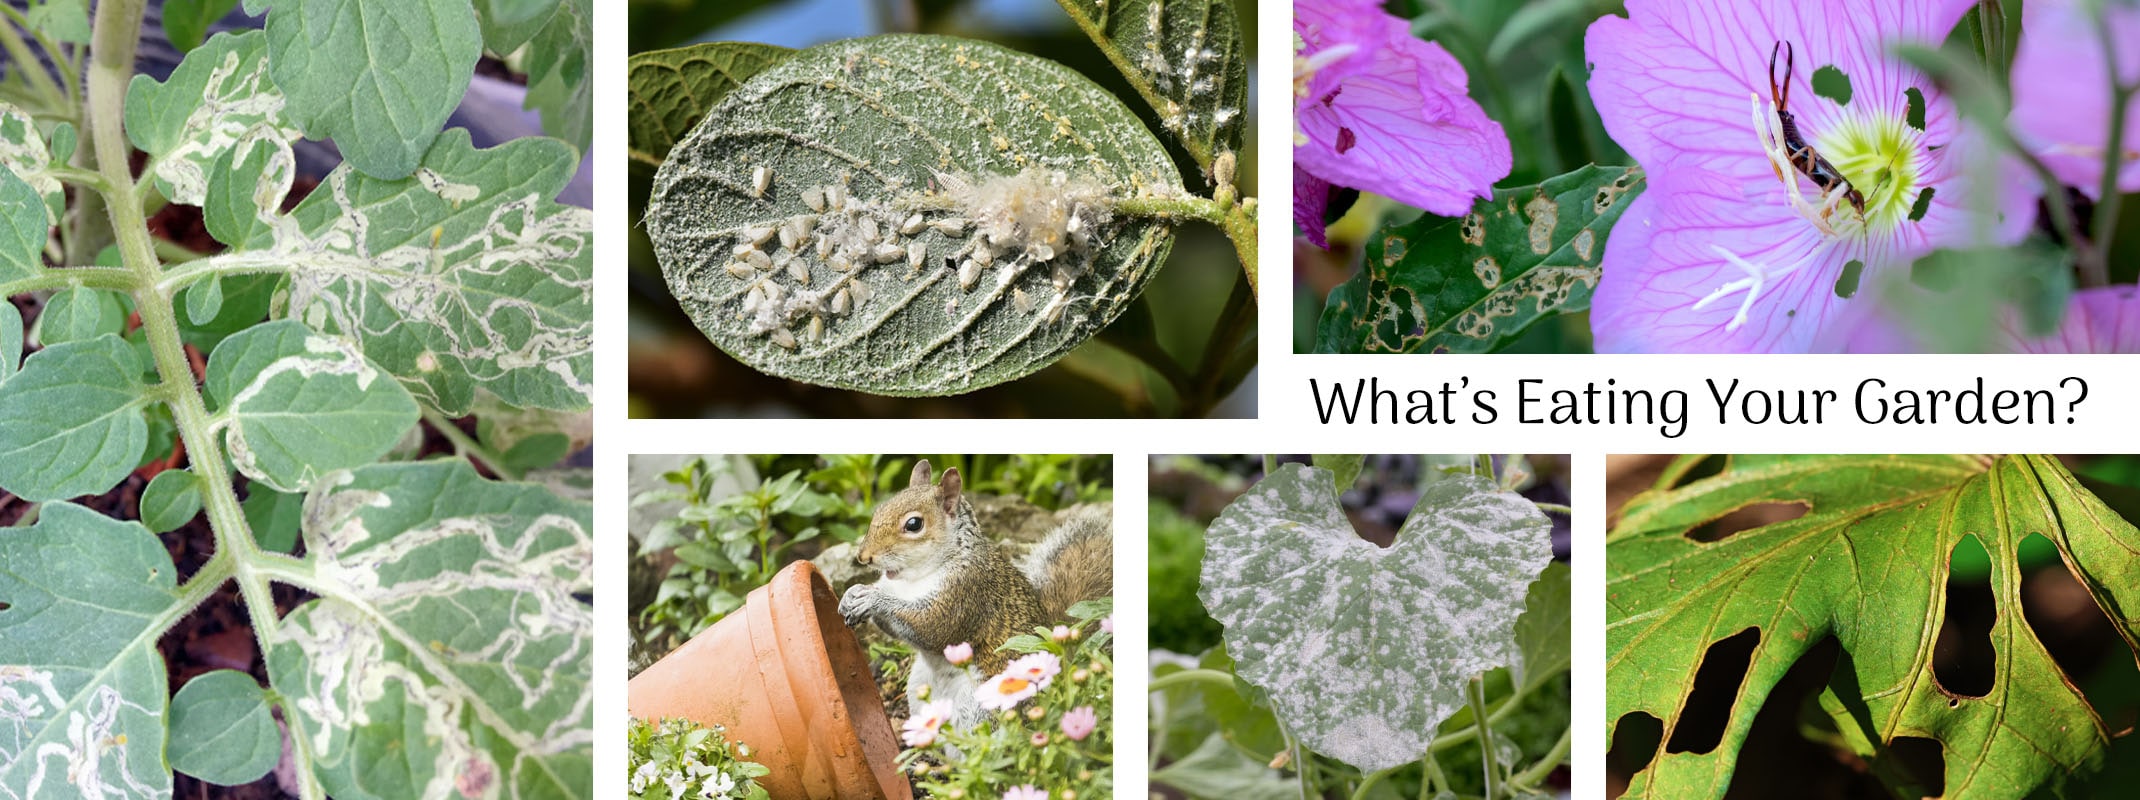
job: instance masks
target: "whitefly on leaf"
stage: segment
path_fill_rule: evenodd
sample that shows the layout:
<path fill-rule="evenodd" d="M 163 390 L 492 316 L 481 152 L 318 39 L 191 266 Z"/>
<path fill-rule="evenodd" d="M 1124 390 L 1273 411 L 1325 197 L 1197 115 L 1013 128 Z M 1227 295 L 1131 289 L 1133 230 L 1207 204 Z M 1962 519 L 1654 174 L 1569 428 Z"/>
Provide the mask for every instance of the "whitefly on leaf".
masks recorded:
<path fill-rule="evenodd" d="M 1530 502 L 1478 475 L 1451 476 L 1428 485 L 1389 549 L 1361 539 L 1345 518 L 1330 471 L 1289 463 L 1247 490 L 1208 528 L 1199 597 L 1225 629 L 1226 646 L 1236 662 L 1237 674 L 1268 693 L 1281 720 L 1309 747 L 1368 772 L 1415 761 L 1425 753 L 1440 723 L 1464 703 L 1463 687 L 1470 677 L 1517 661 L 1513 630 L 1530 584 L 1550 561 L 1550 521 Z"/>
<path fill-rule="evenodd" d="M 1105 326 L 1133 301 L 1172 243 L 1168 222 L 1117 211 L 1126 198 L 1180 195 L 1180 178 L 1163 147 L 1118 99 L 1062 65 L 981 42 L 931 36 L 893 35 L 836 42 L 799 52 L 735 88 L 672 152 L 657 174 L 645 222 L 673 293 L 713 343 L 764 372 L 807 382 L 893 395 L 941 395 L 965 392 L 1026 375 L 1055 361 Z"/>

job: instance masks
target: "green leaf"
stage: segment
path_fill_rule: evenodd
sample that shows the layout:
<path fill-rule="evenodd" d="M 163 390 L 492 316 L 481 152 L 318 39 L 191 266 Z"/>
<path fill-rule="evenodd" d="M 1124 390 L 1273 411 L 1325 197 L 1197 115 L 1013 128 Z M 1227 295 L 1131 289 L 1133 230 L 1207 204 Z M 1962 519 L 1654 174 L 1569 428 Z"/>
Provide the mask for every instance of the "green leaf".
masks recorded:
<path fill-rule="evenodd" d="M 225 16 L 238 5 L 238 0 L 167 0 L 162 7 L 162 22 L 167 39 L 183 53 L 194 49 L 201 44 L 210 25 Z"/>
<path fill-rule="evenodd" d="M 221 276 L 212 274 L 191 285 L 185 293 L 184 304 L 188 320 L 196 325 L 212 323 L 221 309 L 224 299 L 222 288 Z"/>
<path fill-rule="evenodd" d="M 586 0 L 561 0 L 549 20 L 527 45 L 523 58 L 527 74 L 527 86 L 524 107 L 539 111 L 544 132 L 571 144 L 583 154 L 591 145 L 593 80 L 590 66 L 592 43 L 591 20 Z"/>
<path fill-rule="evenodd" d="M 179 323 L 182 340 L 206 352 L 211 352 L 229 335 L 256 325 L 267 317 L 272 302 L 284 281 L 279 274 L 231 274 L 195 281 L 180 293 L 189 313 L 180 316 Z M 208 301 L 194 299 L 195 292 L 219 292 L 223 297 L 210 321 L 196 323 L 190 318 L 190 310 Z M 214 288 L 207 288 L 212 281 Z"/>
<path fill-rule="evenodd" d="M 559 0 L 475 0 L 474 6 L 485 44 L 492 52 L 508 56 L 525 44 L 562 4 Z"/>
<path fill-rule="evenodd" d="M 522 472 L 558 464 L 579 445 L 592 440 L 592 415 L 591 411 L 569 412 L 515 408 L 486 393 L 478 395 L 474 412 L 477 417 L 477 439 L 502 457 L 508 469 Z"/>
<path fill-rule="evenodd" d="M 46 206 L 36 190 L 8 170 L 0 169 L 0 281 L 12 281 L 34 277 L 43 271 L 43 251 L 49 237 L 51 225 Z"/>
<path fill-rule="evenodd" d="M 280 492 L 264 484 L 250 484 L 242 506 L 248 525 L 262 549 L 268 552 L 290 553 L 299 537 L 302 518 L 303 495 Z"/>
<path fill-rule="evenodd" d="M 25 332 L 23 321 L 17 308 L 5 298 L 0 298 L 0 382 L 4 382 L 17 372 L 21 363 L 24 344 Z"/>
<path fill-rule="evenodd" d="M 87 0 L 31 0 L 25 16 L 32 27 L 56 40 L 73 44 L 86 45 L 90 43 L 91 31 Z"/>
<path fill-rule="evenodd" d="M 10 181 L 0 177 L 0 280 L 10 280 L 23 275 L 16 274 L 23 262 L 17 259 L 17 240 L 29 237 L 35 231 L 36 252 L 41 252 L 49 229 L 64 208 L 64 190 L 61 181 L 47 173 L 53 158 L 35 120 L 23 110 L 0 102 L 0 168 L 0 172 L 10 172 L 23 183 L 27 184 L 42 201 L 48 215 L 45 225 L 32 224 L 26 214 L 18 216 L 20 200 Z M 41 265 L 41 261 L 33 260 L 27 262 L 33 269 Z M 70 127 L 60 132 L 71 139 Z"/>
<path fill-rule="evenodd" d="M 71 503 L 44 505 L 35 524 L 25 528 L 0 528 L 0 643 L 0 695 L 13 698 L 6 707 L 7 724 L 0 724 L 0 783 L 25 797 L 80 797 L 88 780 L 121 797 L 170 796 L 172 778 L 164 762 L 166 685 L 165 666 L 156 644 L 178 603 L 173 563 L 160 541 L 136 523 L 116 521 Z M 70 776 L 70 765 L 78 765 L 83 774 Z"/>
<path fill-rule="evenodd" d="M 753 76 L 712 110 L 657 173 L 645 221 L 673 293 L 716 346 L 769 374 L 823 385 L 903 396 L 959 394 L 1021 377 L 1059 359 L 1129 307 L 1172 244 L 1170 223 L 1116 213 L 1116 203 L 1136 197 L 1181 195 L 1180 180 L 1167 153 L 1112 95 L 1061 65 L 980 41 L 892 34 L 805 49 Z M 731 251 L 764 230 L 762 255 L 778 258 L 786 267 L 755 273 Z M 808 218 L 816 224 L 793 248 L 783 248 L 771 231 Z M 968 247 L 985 247 L 990 265 L 949 266 Z M 816 213 L 810 199 L 822 193 L 847 199 L 842 211 Z M 763 197 L 753 196 L 760 176 L 768 180 Z M 831 258 L 818 255 L 818 241 L 827 242 Z"/>
<path fill-rule="evenodd" d="M 479 386 L 518 408 L 587 409 L 592 381 L 591 212 L 551 202 L 577 168 L 572 148 L 555 140 L 524 137 L 490 149 L 474 149 L 467 131 L 456 128 L 441 136 L 414 177 L 383 182 L 340 167 L 288 215 L 278 219 L 273 244 L 192 262 L 209 271 L 277 271 L 289 276 L 274 315 L 299 320 L 317 330 L 357 340 L 366 355 L 428 406 L 455 418 L 469 412 Z"/>
<path fill-rule="evenodd" d="M 1391 546 L 1385 549 L 1359 538 L 1345 517 L 1328 470 L 1286 463 L 1235 500 L 1209 527 L 1199 597 L 1225 629 L 1226 649 L 1237 663 L 1236 675 L 1267 692 L 1279 717 L 1304 745 L 1367 772 L 1416 761 L 1430 744 L 1437 724 L 1463 704 L 1466 679 L 1514 662 L 1518 655 L 1513 633 L 1529 584 L 1550 560 L 1550 522 L 1531 502 L 1478 475 L 1452 475 L 1428 485 Z"/>
<path fill-rule="evenodd" d="M 157 474 L 143 491 L 139 501 L 139 516 L 142 524 L 155 533 L 162 533 L 180 528 L 192 520 L 202 509 L 201 481 L 196 474 L 187 470 L 169 469 Z"/>
<path fill-rule="evenodd" d="M 1341 495 L 1348 491 L 1356 481 L 1364 465 L 1365 456 L 1357 454 L 1344 455 L 1318 454 L 1313 456 L 1313 466 L 1330 471 L 1337 494 Z"/>
<path fill-rule="evenodd" d="M 111 292 L 77 286 L 54 293 L 38 319 L 39 341 L 45 346 L 74 341 L 82 341 L 105 335 L 117 335 L 123 331 L 126 321 L 126 312 L 117 295 Z"/>
<path fill-rule="evenodd" d="M 282 739 L 261 686 L 250 675 L 232 670 L 215 670 L 190 679 L 171 700 L 169 760 L 173 769 L 217 785 L 231 786 L 257 781 L 275 767 L 282 753 Z"/>
<path fill-rule="evenodd" d="M 226 151 L 255 131 L 285 142 L 299 136 L 282 93 L 270 78 L 269 37 L 255 30 L 242 33 L 221 33 L 188 54 L 166 81 L 160 82 L 146 75 L 136 75 L 128 87 L 124 114 L 127 134 L 136 147 L 152 156 L 158 189 L 175 203 L 199 206 L 205 201 L 209 172 Z"/>
<path fill-rule="evenodd" d="M 1836 723 L 1849 736 L 1884 745 L 1904 736 L 1937 740 L 1946 757 L 1944 783 L 1948 796 L 2021 796 L 2036 788 L 2055 792 L 2068 776 L 2092 771 L 2101 764 L 2111 736 L 2032 631 L 2023 613 L 2017 549 L 2032 533 L 2046 536 L 2131 647 L 2139 630 L 2140 532 L 2083 489 L 2056 459 L 2037 456 L 1732 456 L 1719 474 L 1676 485 L 1665 483 L 1628 501 L 1607 543 L 1607 731 L 1625 715 L 1644 711 L 1663 721 L 1663 740 L 1670 741 L 1710 644 L 1751 630 L 1758 635 L 1719 745 L 1705 752 L 1662 752 L 1632 779 L 1626 797 L 1721 797 L 1755 716 L 1784 673 L 1817 643 L 1832 636 L 1843 652 L 1827 689 L 1841 702 Z M 1940 686 L 1931 663 L 1946 604 L 1950 554 L 1969 536 L 1984 547 L 1994 565 L 1988 578 L 1997 615 L 1989 636 L 2000 663 L 1990 689 L 1981 697 L 1956 696 Z M 1765 504 L 1804 505 L 1804 515 L 1701 542 L 1688 534 L 1735 511 Z M 1668 474 L 1683 474 L 1699 457 L 1689 457 Z"/>
<path fill-rule="evenodd" d="M 574 594 L 591 590 L 591 505 L 559 499 L 537 485 L 486 482 L 463 460 L 366 466 L 323 483 L 310 495 L 304 536 L 321 576 L 339 587 L 289 613 L 266 654 L 273 687 L 300 707 L 323 710 L 298 719 L 326 792 L 337 798 L 396 798 L 477 794 L 502 786 L 523 797 L 588 797 L 592 792 L 591 609 Z"/>
<path fill-rule="evenodd" d="M 1156 113 L 1162 127 L 1175 136 L 1207 172 L 1219 153 L 1239 150 L 1245 129 L 1249 62 L 1232 1 L 1221 0 L 1057 0 L 1072 19 L 1100 48 Z"/>
<path fill-rule="evenodd" d="M 1536 688 L 1553 677 L 1569 670 L 1571 662 L 1570 643 L 1570 571 L 1567 563 L 1555 562 L 1548 565 L 1528 589 L 1523 615 L 1517 620 L 1514 633 L 1521 657 L 1512 671 L 1524 688 Z"/>
<path fill-rule="evenodd" d="M 310 137 L 332 138 L 347 164 L 373 178 L 398 181 L 414 172 L 466 91 L 483 48 L 475 13 L 467 0 L 288 0 L 275 2 L 265 24 L 274 82 L 288 97 L 287 113 Z"/>
<path fill-rule="evenodd" d="M 34 503 L 106 492 L 133 470 L 147 443 L 147 425 L 138 407 L 147 402 L 140 380 L 142 367 L 131 346 L 119 337 L 106 335 L 95 339 L 50 346 L 28 357 L 19 373 L 0 386 L 0 487 Z"/>
<path fill-rule="evenodd" d="M 1461 220 L 1426 215 L 1414 222 L 1386 227 L 1371 236 L 1365 249 L 1365 268 L 1330 294 L 1318 326 L 1316 345 L 1318 352 L 1489 352 L 1507 346 L 1532 324 L 1556 314 L 1586 310 L 1597 280 L 1608 233 L 1630 202 L 1647 184 L 1640 168 L 1585 167 L 1535 186 L 1498 189 L 1494 200 L 1481 201 Z"/>
<path fill-rule="evenodd" d="M 296 172 L 294 155 L 289 141 L 278 132 L 260 125 L 239 136 L 235 144 L 224 149 L 216 159 L 202 203 L 203 220 L 209 234 L 234 249 L 269 247 L 273 243 L 275 219 L 280 215 L 280 203 L 292 187 Z"/>
<path fill-rule="evenodd" d="M 697 126 L 704 114 L 744 81 L 794 52 L 788 48 L 756 43 L 720 42 L 633 54 L 629 62 L 630 115 L 628 126 L 630 155 L 635 163 L 657 164 L 666 159 L 671 148 Z"/>
<path fill-rule="evenodd" d="M 1212 733 L 1188 757 L 1170 763 L 1152 773 L 1151 780 L 1156 784 L 1172 787 L 1191 797 L 1236 800 L 1298 800 L 1301 796 L 1300 785 L 1279 776 L 1265 764 L 1256 763 L 1228 744 L 1220 734 Z"/>
<path fill-rule="evenodd" d="M 419 418 L 419 408 L 403 388 L 379 372 L 354 345 L 335 337 L 318 333 L 298 322 L 285 320 L 261 325 L 228 337 L 211 356 L 203 383 L 209 397 L 227 423 L 227 440 L 232 465 L 247 477 L 283 491 L 301 491 L 326 474 L 378 461 Z"/>

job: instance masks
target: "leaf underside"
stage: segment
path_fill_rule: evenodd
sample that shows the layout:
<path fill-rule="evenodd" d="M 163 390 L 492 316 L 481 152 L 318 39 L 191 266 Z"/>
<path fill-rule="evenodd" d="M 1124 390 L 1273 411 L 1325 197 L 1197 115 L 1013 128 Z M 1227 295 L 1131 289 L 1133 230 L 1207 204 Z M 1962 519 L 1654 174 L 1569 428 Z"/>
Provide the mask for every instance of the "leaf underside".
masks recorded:
<path fill-rule="evenodd" d="M 1707 752 L 1664 752 L 1633 778 L 1626 797 L 1720 798 L 1729 787 L 1739 751 L 1765 699 L 1792 664 L 1822 639 L 1834 637 L 1845 655 L 1828 681 L 1829 710 L 1846 739 L 1886 746 L 1899 736 L 1938 740 L 1945 756 L 1945 794 L 1952 797 L 2021 797 L 2099 767 L 2110 739 L 2104 725 L 2029 629 L 2022 611 L 2017 546 L 2031 533 L 2046 536 L 2131 646 L 2140 623 L 2130 610 L 2140 606 L 2140 532 L 2083 489 L 2055 459 L 2038 456 L 1732 456 L 1722 473 L 1676 487 L 1662 486 L 1630 500 L 1608 542 L 1608 732 L 1627 714 L 1643 711 L 1664 721 L 1663 740 L 1670 742 L 1707 647 L 1750 629 L 1759 635 L 1719 746 Z M 1939 685 L 1931 658 L 1946 604 L 1950 554 L 1964 537 L 1973 537 L 1989 552 L 1997 618 L 1990 635 L 1998 671 L 1983 697 L 1957 696 Z M 1703 543 L 1686 533 L 1739 509 L 1766 503 L 1805 504 L 1806 514 Z"/>
<path fill-rule="evenodd" d="M 667 158 L 671 148 L 697 126 L 705 113 L 742 82 L 795 51 L 774 45 L 740 42 L 717 42 L 634 54 L 629 61 L 630 116 L 629 141 L 634 161 L 656 164 Z"/>
<path fill-rule="evenodd" d="M 1550 521 L 1530 502 L 1478 475 L 1448 476 L 1427 486 L 1392 544 L 1386 550 L 1360 538 L 1345 517 L 1329 470 L 1286 464 L 1247 491 L 1210 524 L 1198 598 L 1225 627 L 1226 647 L 1237 663 L 1237 675 L 1269 693 L 1274 708 L 1303 744 L 1368 772 L 1421 759 L 1443 719 L 1462 705 L 1466 680 L 1519 658 L 1514 632 L 1529 587 L 1550 560 Z"/>
<path fill-rule="evenodd" d="M 1641 168 L 1610 168 L 1591 165 L 1534 186 L 1496 189 L 1496 199 L 1479 201 L 1462 220 L 1427 215 L 1407 224 L 1388 226 L 1372 234 L 1365 248 L 1364 268 L 1329 294 L 1317 330 L 1316 351 L 1331 353 L 1491 352 L 1508 346 L 1534 323 L 1555 315 L 1587 310 L 1598 279 L 1607 237 L 1613 225 L 1647 183 Z"/>
<path fill-rule="evenodd" d="M 771 374 L 822 385 L 904 396 L 958 394 L 1024 376 L 1059 359 L 1129 307 L 1172 243 L 1170 226 L 1154 218 L 1121 218 L 1087 229 L 1092 247 L 1075 257 L 1055 249 L 1053 259 L 1000 257 L 963 287 L 957 257 L 978 235 L 953 236 L 928 225 L 901 232 L 914 213 L 930 224 L 977 216 L 981 206 L 1009 213 L 1041 213 L 1050 202 L 1092 209 L 1114 198 L 1180 195 L 1180 178 L 1164 149 L 1116 98 L 1062 65 L 976 41 L 932 36 L 888 35 L 830 43 L 795 53 L 734 89 L 671 154 L 657 175 L 645 222 L 673 294 L 712 342 L 743 362 Z M 800 263 L 806 282 L 781 267 L 746 276 L 727 269 L 750 229 L 778 228 L 803 215 L 817 218 L 818 230 L 794 251 L 769 238 L 761 252 Z M 1024 192 L 988 203 L 961 204 L 939 173 L 976 186 L 1015 175 L 1055 175 L 1070 187 Z M 808 244 L 831 235 L 854 246 L 871 240 L 904 250 L 844 270 Z M 815 214 L 805 195 L 836 184 L 866 211 Z M 772 317 L 749 313 L 754 290 L 786 297 Z M 754 189 L 760 171 L 770 180 L 762 197 Z"/>
<path fill-rule="evenodd" d="M 1239 150 L 1246 126 L 1248 59 L 1233 2 L 1223 0 L 1057 0 L 1061 6 L 1112 60 L 1153 108 L 1163 128 L 1176 137 L 1206 171 L 1219 153 Z"/>

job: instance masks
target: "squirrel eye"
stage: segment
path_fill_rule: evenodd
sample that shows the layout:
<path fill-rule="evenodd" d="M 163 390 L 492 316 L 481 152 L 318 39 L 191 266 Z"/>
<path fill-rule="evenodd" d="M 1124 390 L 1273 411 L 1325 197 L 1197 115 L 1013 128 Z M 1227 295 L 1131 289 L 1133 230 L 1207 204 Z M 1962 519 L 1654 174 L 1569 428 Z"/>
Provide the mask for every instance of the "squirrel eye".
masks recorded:
<path fill-rule="evenodd" d="M 905 519 L 903 529 L 909 533 L 919 533 L 922 529 L 924 524 L 923 519 L 920 515 L 911 515 Z"/>

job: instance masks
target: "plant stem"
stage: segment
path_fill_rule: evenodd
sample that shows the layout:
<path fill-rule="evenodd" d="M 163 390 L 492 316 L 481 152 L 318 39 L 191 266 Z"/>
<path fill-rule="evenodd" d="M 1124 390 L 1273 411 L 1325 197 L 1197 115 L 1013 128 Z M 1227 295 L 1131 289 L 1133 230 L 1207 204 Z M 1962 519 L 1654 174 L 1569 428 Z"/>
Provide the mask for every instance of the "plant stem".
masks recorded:
<path fill-rule="evenodd" d="M 1513 714 L 1520 705 L 1521 700 L 1529 694 L 1529 686 L 1518 686 L 1510 695 L 1504 698 L 1488 717 L 1489 723 L 1498 724 Z M 1445 750 L 1475 739 L 1478 734 L 1478 728 L 1471 727 L 1438 737 L 1430 745 L 1430 752 Z"/>
<path fill-rule="evenodd" d="M 1564 729 L 1556 744 L 1545 756 L 1522 772 L 1512 776 L 1510 783 L 1515 786 L 1534 787 L 1565 761 L 1571 746 L 1572 726 Z"/>
<path fill-rule="evenodd" d="M 426 407 L 422 413 L 423 419 L 442 435 L 454 446 L 457 453 L 481 462 L 498 478 L 511 481 L 523 480 L 521 473 L 505 465 L 502 457 L 491 448 L 470 437 L 449 419 Z"/>
<path fill-rule="evenodd" d="M 1448 783 L 1431 749 L 1422 758 L 1422 763 L 1425 773 L 1423 777 L 1421 799 L 1425 800 L 1434 788 L 1446 787 Z"/>
<path fill-rule="evenodd" d="M 1264 468 L 1264 475 L 1267 477 L 1274 473 L 1277 467 L 1277 458 L 1275 454 L 1264 454 L 1263 458 Z"/>
<path fill-rule="evenodd" d="M 1222 399 L 1220 393 L 1234 387 L 1219 387 L 1233 349 L 1255 324 L 1253 287 L 1244 275 L 1244 280 L 1237 281 L 1214 324 L 1211 335 L 1206 339 L 1205 350 L 1196 371 L 1194 385 L 1198 400 L 1197 417 L 1203 416 Z"/>
<path fill-rule="evenodd" d="M 1484 777 L 1484 795 L 1490 799 L 1502 796 L 1495 744 L 1490 734 L 1490 724 L 1485 707 L 1482 676 L 1474 675 L 1467 684 L 1467 698 L 1474 716 L 1475 728 L 1479 733 L 1481 758 Z"/>
<path fill-rule="evenodd" d="M 2105 143 L 2103 170 L 2098 188 L 2098 197 L 2091 229 L 2095 246 L 2092 278 L 2100 279 L 2095 285 L 2107 285 L 2109 281 L 2107 261 L 2112 247 L 2122 197 L 2119 191 L 2118 180 L 2124 162 L 2126 113 L 2136 87 L 2123 84 L 2107 9 L 2097 3 L 2095 28 L 2109 74 L 2108 81 L 2112 94 L 2110 130 Z"/>
<path fill-rule="evenodd" d="M 49 268 L 25 278 L 0 283 L 0 297 L 9 297 L 30 292 L 81 286 L 89 288 L 131 292 L 136 286 L 135 274 L 128 269 L 105 267 Z"/>
<path fill-rule="evenodd" d="M 1557 513 L 1572 516 L 1572 509 L 1569 505 L 1555 503 L 1539 502 L 1534 501 L 1534 505 L 1544 512 L 1551 513 Z"/>
<path fill-rule="evenodd" d="M 1114 205 L 1115 210 L 1131 216 L 1158 218 L 1162 220 L 1189 219 L 1204 221 L 1221 229 L 1233 242 L 1253 292 L 1257 284 L 1257 222 L 1255 214 L 1257 205 L 1253 197 L 1238 204 L 1224 203 L 1212 198 L 1192 197 L 1140 197 L 1117 200 Z"/>
<path fill-rule="evenodd" d="M 1187 669 L 1153 679 L 1148 685 L 1148 691 L 1154 692 L 1194 683 L 1208 683 L 1225 687 L 1231 691 L 1234 686 L 1234 677 L 1229 673 L 1218 670 L 1200 668 Z"/>
<path fill-rule="evenodd" d="M 1372 787 L 1380 783 L 1390 774 L 1406 765 L 1400 765 L 1392 767 L 1370 773 L 1365 776 L 1359 785 L 1351 795 L 1352 800 L 1364 800 Z"/>

